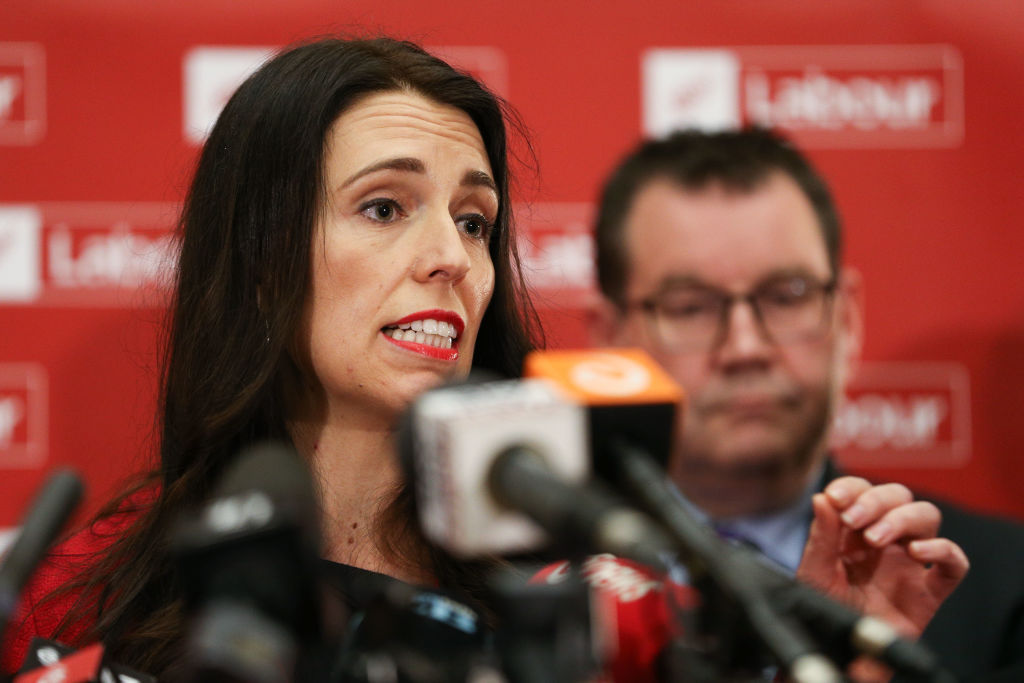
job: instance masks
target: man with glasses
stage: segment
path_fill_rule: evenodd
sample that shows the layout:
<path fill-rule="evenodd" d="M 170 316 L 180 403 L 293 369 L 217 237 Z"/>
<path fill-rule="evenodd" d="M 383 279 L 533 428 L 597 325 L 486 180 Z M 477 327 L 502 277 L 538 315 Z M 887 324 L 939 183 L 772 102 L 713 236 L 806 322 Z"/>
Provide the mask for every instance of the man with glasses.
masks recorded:
<path fill-rule="evenodd" d="M 642 346 L 683 386 L 687 401 L 668 471 L 688 505 L 727 536 L 740 537 L 783 566 L 796 571 L 808 538 L 814 494 L 839 475 L 828 455 L 829 428 L 835 405 L 860 354 L 862 333 L 859 277 L 841 264 L 840 223 L 827 185 L 804 157 L 784 139 L 769 131 L 751 129 L 713 134 L 684 132 L 639 146 L 614 171 L 602 193 L 595 233 L 598 281 L 602 296 L 589 313 L 589 324 L 594 345 Z M 941 534 L 960 544 L 972 562 L 972 570 L 930 623 L 924 637 L 954 673 L 966 678 L 1024 659 L 1024 528 L 942 506 Z M 843 512 L 842 523 L 884 543 L 893 531 L 880 524 L 864 525 L 865 506 L 853 506 Z M 864 502 L 868 508 L 892 497 L 911 497 L 902 485 L 875 486 Z M 1014 673 L 1024 681 L 1024 666 Z"/>

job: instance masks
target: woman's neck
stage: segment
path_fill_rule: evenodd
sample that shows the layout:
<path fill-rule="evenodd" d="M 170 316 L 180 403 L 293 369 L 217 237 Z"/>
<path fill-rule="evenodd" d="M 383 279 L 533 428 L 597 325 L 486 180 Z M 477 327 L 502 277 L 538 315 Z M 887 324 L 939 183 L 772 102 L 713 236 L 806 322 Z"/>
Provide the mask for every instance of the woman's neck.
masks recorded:
<path fill-rule="evenodd" d="M 405 533 L 405 519 L 386 514 L 402 488 L 403 480 L 394 449 L 393 434 L 389 428 L 342 425 L 332 422 L 317 424 L 295 422 L 289 427 L 296 446 L 308 459 L 319 487 L 322 516 L 323 555 L 329 560 L 385 574 L 412 583 L 430 583 L 432 578 L 414 558 L 426 556 L 417 536 Z"/>

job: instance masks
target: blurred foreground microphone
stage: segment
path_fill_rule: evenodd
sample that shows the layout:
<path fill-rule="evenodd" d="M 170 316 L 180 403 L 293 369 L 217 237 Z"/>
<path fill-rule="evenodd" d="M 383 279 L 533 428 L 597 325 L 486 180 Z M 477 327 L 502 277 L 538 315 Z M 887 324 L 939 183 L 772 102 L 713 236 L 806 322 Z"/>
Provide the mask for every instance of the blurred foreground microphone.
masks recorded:
<path fill-rule="evenodd" d="M 281 683 L 315 678 L 319 649 L 324 637 L 318 564 L 320 539 L 319 516 L 312 478 L 306 464 L 289 445 L 269 442 L 252 446 L 239 454 L 209 501 L 196 514 L 182 521 L 173 533 L 172 544 L 178 559 L 192 622 L 187 637 L 183 680 Z"/>
<path fill-rule="evenodd" d="M 62 469 L 51 475 L 46 481 L 33 500 L 25 517 L 22 522 L 18 536 L 0 562 L 0 643 L 17 605 L 20 593 L 62 528 L 67 522 L 82 497 L 83 485 L 78 475 L 70 469 Z"/>
<path fill-rule="evenodd" d="M 584 411 L 564 398 L 549 382 L 508 380 L 447 385 L 424 394 L 412 404 L 403 424 L 400 445 L 403 466 L 414 485 L 423 529 L 428 538 L 458 556 L 469 557 L 485 554 L 511 554 L 535 550 L 545 545 L 546 531 L 568 557 L 593 552 L 609 552 L 660 568 L 661 554 L 667 547 L 667 537 L 642 515 L 610 495 L 583 483 L 589 471 Z"/>
<path fill-rule="evenodd" d="M 743 604 L 745 614 L 759 636 L 797 679 L 817 680 L 835 675 L 815 652 L 822 644 L 839 662 L 847 663 L 860 653 L 879 659 L 897 670 L 924 680 L 943 680 L 946 674 L 938 669 L 934 656 L 920 644 L 901 638 L 892 628 L 875 618 L 858 613 L 771 566 L 750 550 L 725 543 L 700 521 L 684 506 L 665 472 L 675 428 L 675 406 L 682 403 L 682 393 L 668 374 L 640 349 L 577 350 L 532 352 L 525 362 L 525 376 L 550 380 L 581 404 L 589 407 L 590 431 L 595 470 L 604 479 L 617 485 L 631 500 L 639 502 L 673 537 L 694 583 L 700 587 L 708 604 L 705 614 L 718 622 L 710 628 L 740 634 L 720 619 L 730 608 L 714 598 L 716 590 Z M 812 629 L 820 645 L 809 644 L 790 621 L 798 620 Z M 741 640 L 726 644 L 721 655 L 731 660 L 749 644 Z"/>
<path fill-rule="evenodd" d="M 381 575 L 368 575 L 363 579 L 367 585 L 357 591 L 368 594 L 351 619 L 330 680 L 335 683 L 448 683 L 473 680 L 472 671 L 485 662 L 489 647 L 489 636 L 477 612 L 462 601 L 441 591 L 418 587 Z"/>
<path fill-rule="evenodd" d="M 684 404 L 683 392 L 676 382 L 641 349 L 616 349 L 539 351 L 529 353 L 524 364 L 524 377 L 543 379 L 556 385 L 569 399 L 586 408 L 589 436 L 595 470 L 604 479 L 616 483 L 615 455 L 609 448 L 614 439 L 623 439 L 640 447 L 665 470 L 674 440 L 675 421 Z"/>
<path fill-rule="evenodd" d="M 14 683 L 42 683 L 50 681 L 60 681 L 64 683 L 156 683 L 157 678 L 121 666 L 104 661 L 104 648 L 101 643 L 95 643 L 79 650 L 72 649 L 54 641 L 35 637 L 31 643 L 20 673 L 14 680 Z"/>
<path fill-rule="evenodd" d="M 546 547 L 561 558 L 577 559 L 594 552 L 611 553 L 640 563 L 635 569 L 607 554 L 589 587 L 601 586 L 592 605 L 587 586 L 559 580 L 569 569 L 537 574 L 537 568 L 491 577 L 492 604 L 501 618 L 497 641 L 505 679 L 515 683 L 587 680 L 598 662 L 613 658 L 617 680 L 648 681 L 653 668 L 642 654 L 661 649 L 666 616 L 659 583 L 643 567 L 665 568 L 663 558 L 671 546 L 666 536 L 642 514 L 586 481 L 590 459 L 586 446 L 585 413 L 544 380 L 475 382 L 472 375 L 468 383 L 451 385 L 428 392 L 413 403 L 402 424 L 399 448 L 408 479 L 413 483 L 425 535 L 435 543 L 464 558 L 486 554 L 514 555 Z"/>
<path fill-rule="evenodd" d="M 660 483 L 665 483 L 665 470 L 673 442 L 677 407 L 684 400 L 680 387 L 641 349 L 537 351 L 527 356 L 523 375 L 550 381 L 588 410 L 590 443 L 595 470 L 605 480 L 637 497 L 659 521 L 664 522 L 662 509 L 651 505 L 647 497 L 630 486 L 628 462 L 636 453 L 656 472 Z M 746 668 L 756 671 L 765 664 L 765 652 L 771 653 L 797 681 L 838 681 L 840 676 L 828 660 L 821 656 L 800 626 L 774 609 L 759 586 L 718 552 L 718 543 L 695 524 L 684 535 L 673 532 L 673 548 L 679 553 L 703 599 L 704 630 L 715 638 L 713 654 L 724 674 L 732 675 Z M 685 671 L 672 672 L 686 676 L 694 671 L 688 664 Z M 719 599 L 728 595 L 728 603 Z M 687 636 L 693 642 L 697 634 Z"/>

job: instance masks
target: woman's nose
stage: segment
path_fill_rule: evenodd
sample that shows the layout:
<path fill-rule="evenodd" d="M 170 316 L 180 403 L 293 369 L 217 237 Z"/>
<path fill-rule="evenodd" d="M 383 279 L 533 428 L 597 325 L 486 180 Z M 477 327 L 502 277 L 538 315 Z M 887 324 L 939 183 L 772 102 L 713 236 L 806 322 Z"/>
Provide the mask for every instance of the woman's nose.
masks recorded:
<path fill-rule="evenodd" d="M 438 211 L 427 219 L 421 227 L 416 244 L 417 252 L 413 270 L 414 278 L 422 282 L 437 281 L 457 281 L 462 279 L 470 269 L 471 261 L 464 238 L 455 222 L 447 212 Z"/>

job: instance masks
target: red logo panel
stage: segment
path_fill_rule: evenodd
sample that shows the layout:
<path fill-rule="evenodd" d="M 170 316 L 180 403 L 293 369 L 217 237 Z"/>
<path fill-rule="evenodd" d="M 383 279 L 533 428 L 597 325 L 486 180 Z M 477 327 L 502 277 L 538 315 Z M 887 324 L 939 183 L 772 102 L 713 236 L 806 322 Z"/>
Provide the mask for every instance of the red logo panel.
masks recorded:
<path fill-rule="evenodd" d="M 277 52 L 277 47 L 255 46 L 226 46 L 207 45 L 193 47 L 185 56 L 183 63 L 184 136 L 191 144 L 202 144 L 227 102 L 244 80 Z M 504 98 L 508 98 L 508 66 L 505 54 L 494 46 L 440 46 L 427 48 L 431 52 L 478 79 L 494 92 Z"/>
<path fill-rule="evenodd" d="M 949 45 L 834 46 L 747 46 L 707 49 L 653 49 L 644 56 L 644 123 L 647 134 L 660 137 L 676 129 L 691 127 L 714 130 L 734 127 L 743 122 L 784 129 L 803 147 L 857 148 L 920 147 L 949 147 L 961 144 L 964 132 L 963 62 L 957 49 Z"/>
<path fill-rule="evenodd" d="M 42 45 L 31 43 L 0 43 L 0 145 L 29 145 L 38 142 L 45 134 L 46 114 L 45 52 Z"/>
<path fill-rule="evenodd" d="M 593 294 L 595 281 L 593 244 L 591 229 L 595 207 L 589 203 L 539 203 L 516 207 L 516 217 L 519 234 L 519 247 L 525 276 L 533 294 L 535 304 L 540 308 L 569 308 L 585 306 Z"/>
<path fill-rule="evenodd" d="M 970 459 L 971 435 L 969 376 L 966 367 L 953 363 L 887 362 L 883 363 L 865 363 L 837 412 L 833 433 L 833 445 L 839 450 L 842 461 L 849 466 L 907 468 L 960 467 Z"/>
<path fill-rule="evenodd" d="M 37 281 L 30 286 L 0 288 L 0 304 L 25 304 L 42 306 L 126 307 L 163 306 L 172 281 L 176 252 L 173 229 L 179 209 L 177 204 L 151 203 L 45 203 L 32 208 L 42 224 L 31 231 L 22 231 L 37 243 L 20 251 L 39 260 L 28 271 Z"/>
<path fill-rule="evenodd" d="M 46 370 L 39 364 L 0 364 L 0 468 L 38 468 L 44 464 L 48 456 L 48 384 Z"/>

